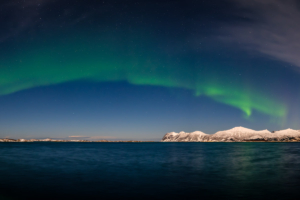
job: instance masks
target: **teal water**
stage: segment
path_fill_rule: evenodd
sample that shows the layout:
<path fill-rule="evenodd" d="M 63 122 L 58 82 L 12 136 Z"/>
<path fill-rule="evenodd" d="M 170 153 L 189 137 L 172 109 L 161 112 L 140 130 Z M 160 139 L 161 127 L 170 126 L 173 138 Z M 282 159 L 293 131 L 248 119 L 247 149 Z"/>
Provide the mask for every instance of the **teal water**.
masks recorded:
<path fill-rule="evenodd" d="M 44 143 L 0 143 L 0 199 L 214 199 L 293 199 L 299 196 L 300 190 L 300 143 Z"/>

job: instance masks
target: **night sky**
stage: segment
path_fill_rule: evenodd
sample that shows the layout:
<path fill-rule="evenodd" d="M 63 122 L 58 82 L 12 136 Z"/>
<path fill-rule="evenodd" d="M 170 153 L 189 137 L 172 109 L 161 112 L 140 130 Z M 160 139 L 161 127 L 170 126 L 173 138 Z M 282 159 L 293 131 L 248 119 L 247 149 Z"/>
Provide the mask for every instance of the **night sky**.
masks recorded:
<path fill-rule="evenodd" d="M 300 129 L 300 3 L 293 0 L 211 0 L 207 1 L 189 0 L 182 1 L 150 0 L 111 0 L 107 1 L 89 0 L 82 1 L 58 0 L 1 0 L 0 8 L 0 138 L 76 138 L 93 140 L 104 139 L 114 139 L 160 140 L 165 133 L 173 131 L 184 131 L 188 132 L 199 130 L 210 134 L 237 126 L 242 126 L 257 130 L 263 129 L 276 130 L 289 128 Z"/>

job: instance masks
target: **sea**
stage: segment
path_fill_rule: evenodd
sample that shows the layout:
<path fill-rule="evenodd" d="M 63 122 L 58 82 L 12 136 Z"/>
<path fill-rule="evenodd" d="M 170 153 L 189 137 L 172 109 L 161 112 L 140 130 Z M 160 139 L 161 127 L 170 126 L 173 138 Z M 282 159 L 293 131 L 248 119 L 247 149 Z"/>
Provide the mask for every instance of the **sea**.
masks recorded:
<path fill-rule="evenodd" d="M 260 199 L 300 199 L 300 143 L 168 143 L 153 142 L 133 143 L 84 143 L 68 142 L 64 143 L 46 142 L 35 142 L 33 143 L 0 143 L 0 199 L 6 200 L 31 199 L 141 199 Z"/>

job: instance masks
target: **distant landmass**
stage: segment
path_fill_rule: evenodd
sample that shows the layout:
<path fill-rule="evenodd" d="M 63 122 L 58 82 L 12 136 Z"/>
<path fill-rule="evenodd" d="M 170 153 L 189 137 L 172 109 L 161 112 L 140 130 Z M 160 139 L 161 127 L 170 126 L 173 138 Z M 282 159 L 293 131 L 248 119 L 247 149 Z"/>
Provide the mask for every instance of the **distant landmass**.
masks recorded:
<path fill-rule="evenodd" d="M 156 142 L 154 141 L 144 141 L 128 140 L 127 141 L 121 140 L 112 141 L 108 140 L 99 140 L 95 141 L 85 140 L 61 140 L 48 138 L 46 139 L 15 139 L 3 138 L 5 139 L 0 139 L 0 142 Z"/>
<path fill-rule="evenodd" d="M 162 142 L 300 142 L 300 130 L 296 130 L 290 129 L 275 131 L 271 132 L 267 130 L 256 131 L 254 130 L 242 127 L 236 127 L 231 129 L 223 131 L 216 132 L 215 134 L 206 134 L 200 131 L 191 132 L 191 133 L 182 132 L 178 133 L 172 132 L 165 134 L 161 141 Z"/>

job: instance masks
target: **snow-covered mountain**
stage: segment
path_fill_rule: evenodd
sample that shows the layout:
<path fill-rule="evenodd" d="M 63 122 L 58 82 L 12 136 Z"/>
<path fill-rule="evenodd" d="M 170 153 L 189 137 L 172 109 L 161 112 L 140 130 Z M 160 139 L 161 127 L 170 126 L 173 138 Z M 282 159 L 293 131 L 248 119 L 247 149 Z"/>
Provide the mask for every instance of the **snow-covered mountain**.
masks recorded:
<path fill-rule="evenodd" d="M 242 127 L 237 127 L 224 131 L 220 131 L 212 135 L 206 134 L 200 131 L 196 131 L 191 133 L 182 132 L 178 133 L 172 132 L 168 133 L 162 138 L 161 142 L 239 142 L 262 141 L 300 141 L 300 131 L 298 130 L 288 129 L 284 130 L 276 131 L 272 133 L 266 129 L 267 130 L 262 130 L 258 131 Z"/>
<path fill-rule="evenodd" d="M 276 131 L 272 134 L 277 136 L 280 137 L 286 137 L 284 136 L 289 137 L 299 137 L 300 133 L 300 132 L 299 130 L 288 129 L 284 130 Z"/>
<path fill-rule="evenodd" d="M 265 138 L 267 136 L 265 135 L 271 134 L 271 132 L 267 130 L 256 131 L 254 130 L 242 127 L 236 127 L 231 129 L 223 131 L 220 131 L 210 136 L 212 140 L 223 141 L 235 141 L 254 140 L 261 140 Z"/>
<path fill-rule="evenodd" d="M 195 141 L 196 142 L 200 141 L 204 141 L 204 140 L 209 138 L 209 135 L 204 133 L 200 131 L 196 131 L 191 133 L 187 133 L 182 131 L 183 132 L 178 133 L 172 132 L 168 133 L 163 137 L 162 141 L 169 142 L 175 142 L 173 141 L 180 142 L 191 142 Z"/>

